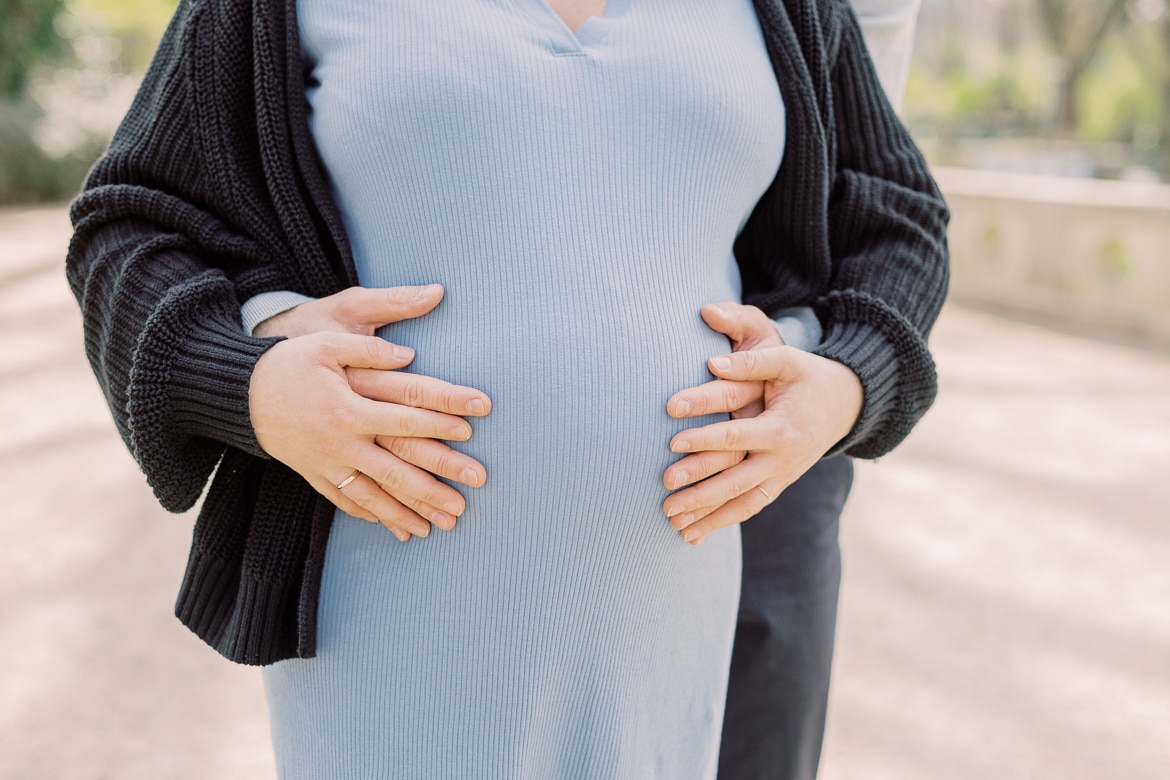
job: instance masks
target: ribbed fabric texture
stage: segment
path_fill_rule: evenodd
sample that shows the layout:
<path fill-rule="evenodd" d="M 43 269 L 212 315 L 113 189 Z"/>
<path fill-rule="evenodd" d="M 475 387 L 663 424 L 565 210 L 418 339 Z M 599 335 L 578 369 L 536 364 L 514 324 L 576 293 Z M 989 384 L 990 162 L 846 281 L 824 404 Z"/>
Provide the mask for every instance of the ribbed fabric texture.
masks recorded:
<path fill-rule="evenodd" d="M 88 355 L 125 441 L 164 506 L 176 512 L 191 507 L 215 470 L 193 537 L 191 558 L 176 612 L 195 632 L 232 660 L 257 664 L 315 653 L 317 600 L 333 507 L 288 469 L 262 457 L 251 431 L 246 400 L 250 368 L 271 342 L 245 336 L 239 322 L 239 305 L 260 292 L 287 289 L 318 298 L 358 283 L 348 242 L 315 153 L 305 117 L 304 75 L 294 0 L 181 0 L 137 99 L 71 210 L 76 232 L 66 263 L 69 282 L 82 307 Z M 784 163 L 735 243 L 746 299 L 771 313 L 788 306 L 813 305 L 826 331 L 820 352 L 855 368 L 867 393 L 862 421 L 838 448 L 866 458 L 885 453 L 902 439 L 933 400 L 936 381 L 925 338 L 941 306 L 947 283 L 945 232 L 947 211 L 918 151 L 885 100 L 845 0 L 754 0 L 774 70 L 783 86 L 788 126 Z M 478 64 L 452 50 L 474 82 Z"/>
<path fill-rule="evenodd" d="M 382 336 L 416 350 L 410 370 L 482 389 L 494 400 L 490 416 L 472 421 L 472 440 L 456 445 L 486 465 L 488 484 L 467 494 L 467 509 L 455 531 L 401 545 L 382 528 L 342 515 L 335 519 L 322 582 L 317 657 L 281 662 L 265 670 L 278 763 L 284 778 L 388 777 L 537 779 L 714 778 L 740 581 L 739 528 L 727 529 L 693 549 L 669 526 L 661 510 L 672 435 L 727 416 L 673 421 L 664 409 L 673 392 L 710 380 L 705 361 L 729 346 L 698 317 L 702 304 L 736 298 L 739 276 L 730 254 L 736 235 L 780 166 L 785 126 L 782 100 L 750 0 L 611 0 L 607 14 L 572 34 L 542 0 L 437 2 L 406 0 L 385 6 L 357 0 L 301 0 L 302 42 L 312 62 L 311 127 L 343 216 L 363 287 L 442 282 L 448 293 L 435 312 L 383 328 Z M 453 50 L 479 64 L 473 79 Z"/>

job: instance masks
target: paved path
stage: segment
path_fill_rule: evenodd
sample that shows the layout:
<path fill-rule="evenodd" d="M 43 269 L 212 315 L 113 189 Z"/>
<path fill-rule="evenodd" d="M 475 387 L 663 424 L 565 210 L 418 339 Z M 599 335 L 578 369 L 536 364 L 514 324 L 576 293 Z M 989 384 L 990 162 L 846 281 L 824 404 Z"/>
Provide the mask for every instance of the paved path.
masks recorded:
<path fill-rule="evenodd" d="M 846 559 L 837 668 L 822 777 L 826 780 L 1150 779 L 1170 777 L 1170 370 L 1170 358 L 1078 339 L 952 307 L 944 313 L 933 340 L 942 374 L 941 400 L 908 443 L 878 464 L 863 464 L 842 531 Z M 228 665 L 188 634 L 170 614 L 185 558 L 191 518 L 165 515 L 155 504 L 115 433 L 80 349 L 80 320 L 59 267 L 69 230 L 60 208 L 0 214 L 0 561 L 0 780 L 270 779 L 273 774 L 261 685 L 256 670 Z"/>

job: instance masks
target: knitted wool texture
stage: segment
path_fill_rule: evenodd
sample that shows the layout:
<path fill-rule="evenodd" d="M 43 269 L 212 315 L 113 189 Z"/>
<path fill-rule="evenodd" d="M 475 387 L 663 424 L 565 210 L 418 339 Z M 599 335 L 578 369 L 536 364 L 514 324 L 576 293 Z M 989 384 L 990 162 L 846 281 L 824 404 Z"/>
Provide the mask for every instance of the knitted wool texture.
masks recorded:
<path fill-rule="evenodd" d="M 308 130 L 295 0 L 182 0 L 125 120 L 71 209 L 75 232 L 67 258 L 67 276 L 83 312 L 86 351 L 123 438 L 165 509 L 183 512 L 194 505 L 214 472 L 194 530 L 191 553 L 175 611 L 182 622 L 224 656 L 240 663 L 261 664 L 315 653 L 317 598 L 333 506 L 290 469 L 264 455 L 248 418 L 248 385 L 255 362 L 277 340 L 251 338 L 240 326 L 240 304 L 257 293 L 286 289 L 321 298 L 357 283 L 352 256 Z M 866 394 L 855 430 L 832 451 L 877 458 L 901 441 L 934 400 L 937 379 L 925 340 L 945 297 L 948 276 L 945 231 L 949 214 L 920 154 L 885 99 L 846 0 L 756 0 L 755 6 L 787 108 L 787 147 L 779 173 L 735 243 L 747 302 L 770 312 L 792 305 L 813 306 L 825 328 L 817 354 L 840 361 L 858 373 Z"/>

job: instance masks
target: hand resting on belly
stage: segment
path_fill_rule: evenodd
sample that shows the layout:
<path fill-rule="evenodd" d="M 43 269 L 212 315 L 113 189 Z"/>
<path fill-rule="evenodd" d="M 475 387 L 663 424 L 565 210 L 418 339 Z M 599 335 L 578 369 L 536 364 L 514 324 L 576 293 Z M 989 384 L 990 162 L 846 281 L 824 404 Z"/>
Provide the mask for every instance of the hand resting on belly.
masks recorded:
<path fill-rule="evenodd" d="M 472 429 L 462 417 L 488 415 L 492 402 L 483 392 L 424 376 L 396 371 L 412 362 L 413 351 L 373 336 L 376 327 L 423 315 L 435 308 L 444 297 L 441 285 L 379 289 L 351 288 L 335 295 L 301 304 L 259 324 L 253 335 L 288 337 L 270 348 L 256 364 L 249 389 L 250 412 L 258 443 L 266 452 L 304 477 L 314 488 L 346 513 L 386 525 L 400 541 L 428 534 L 432 524 L 449 531 L 467 506 L 460 493 L 437 479 L 435 475 L 478 488 L 488 477 L 482 463 L 445 445 L 442 440 L 466 441 Z"/>
<path fill-rule="evenodd" d="M 253 422 L 261 448 L 305 477 L 313 486 L 346 513 L 385 524 L 401 540 L 428 535 L 432 523 L 448 531 L 465 508 L 464 498 L 433 475 L 476 487 L 485 483 L 487 470 L 478 461 L 443 444 L 441 440 L 466 440 L 472 432 L 461 416 L 486 416 L 492 404 L 483 392 L 429 377 L 395 371 L 411 363 L 414 353 L 372 335 L 380 325 L 424 315 L 443 299 L 441 286 L 353 289 L 289 309 L 256 326 L 256 336 L 288 336 L 262 357 L 253 376 L 251 394 Z M 708 326 L 732 340 L 733 352 L 707 361 L 715 380 L 677 393 L 668 400 L 667 411 L 675 419 L 730 412 L 732 420 L 679 432 L 670 442 L 671 451 L 688 454 L 665 470 L 662 482 L 673 492 L 662 508 L 684 540 L 696 545 L 711 532 L 750 519 L 853 429 L 864 399 L 859 378 L 843 364 L 784 345 L 770 319 L 757 308 L 729 302 L 703 307 L 701 314 Z"/>
<path fill-rule="evenodd" d="M 730 302 L 702 307 L 701 316 L 711 328 L 730 337 L 734 353 L 710 358 L 708 368 L 718 379 L 674 394 L 667 402 L 667 411 L 672 417 L 683 418 L 728 411 L 734 419 L 680 432 L 671 441 L 672 452 L 690 453 L 666 469 L 662 480 L 668 489 L 684 488 L 668 496 L 662 509 L 686 542 L 697 544 L 712 531 L 750 519 L 786 489 L 852 430 L 862 409 L 863 391 L 859 378 L 844 364 L 784 345 L 770 319 L 758 308 Z"/>

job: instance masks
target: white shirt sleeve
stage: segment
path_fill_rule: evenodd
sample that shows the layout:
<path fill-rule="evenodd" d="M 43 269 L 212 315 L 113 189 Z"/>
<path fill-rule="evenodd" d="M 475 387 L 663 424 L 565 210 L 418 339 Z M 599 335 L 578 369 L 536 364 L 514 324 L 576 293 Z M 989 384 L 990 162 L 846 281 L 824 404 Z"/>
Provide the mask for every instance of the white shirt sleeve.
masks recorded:
<path fill-rule="evenodd" d="M 273 291 L 259 294 L 247 300 L 241 307 L 241 317 L 244 330 L 247 334 L 252 335 L 256 327 L 262 322 L 296 306 L 315 299 L 290 291 Z"/>
<path fill-rule="evenodd" d="M 791 346 L 804 351 L 809 351 L 821 344 L 822 328 L 820 321 L 810 307 L 793 307 L 776 313 L 772 319 L 774 325 L 785 345 Z"/>
<path fill-rule="evenodd" d="M 900 112 L 913 49 L 913 42 L 921 0 L 850 0 L 858 19 L 870 54 L 882 84 L 892 105 Z"/>

